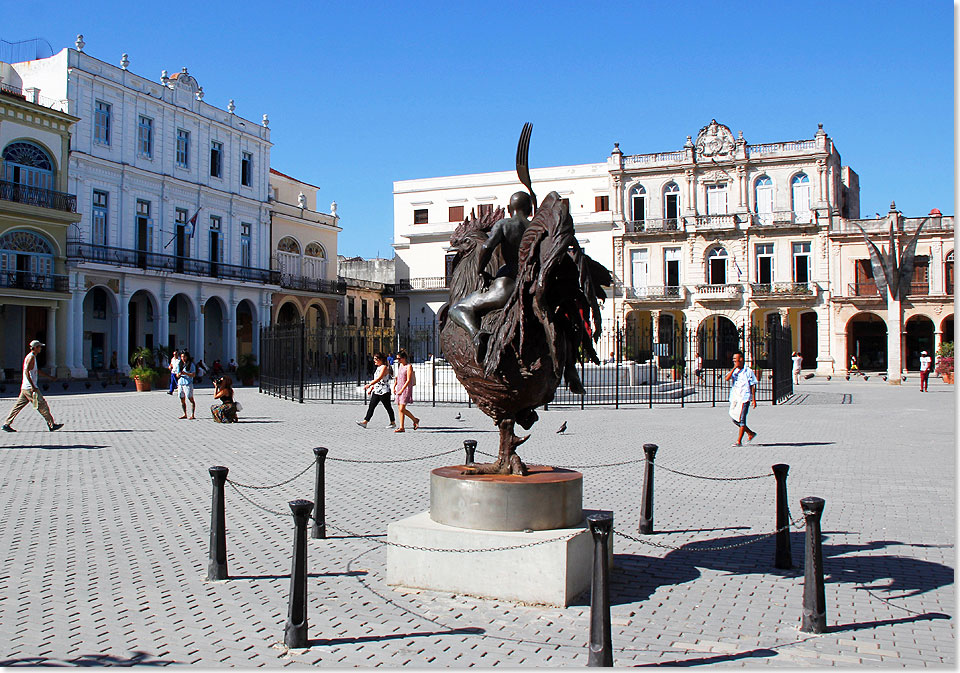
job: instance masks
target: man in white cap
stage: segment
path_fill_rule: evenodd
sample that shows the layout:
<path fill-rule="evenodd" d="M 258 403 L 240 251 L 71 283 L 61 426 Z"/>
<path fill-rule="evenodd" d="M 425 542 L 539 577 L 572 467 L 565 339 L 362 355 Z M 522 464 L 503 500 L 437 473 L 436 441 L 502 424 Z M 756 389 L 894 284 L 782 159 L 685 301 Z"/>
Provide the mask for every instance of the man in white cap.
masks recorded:
<path fill-rule="evenodd" d="M 928 380 L 932 364 L 932 358 L 929 356 L 927 351 L 923 350 L 920 355 L 920 392 L 928 392 Z"/>
<path fill-rule="evenodd" d="M 2 427 L 4 432 L 16 432 L 11 426 L 20 411 L 29 404 L 33 404 L 46 422 L 50 431 L 59 430 L 63 424 L 56 423 L 38 386 L 38 380 L 39 370 L 36 358 L 45 345 L 37 340 L 32 340 L 29 345 L 30 349 L 23 362 L 23 376 L 20 394 L 14 406 Z"/>

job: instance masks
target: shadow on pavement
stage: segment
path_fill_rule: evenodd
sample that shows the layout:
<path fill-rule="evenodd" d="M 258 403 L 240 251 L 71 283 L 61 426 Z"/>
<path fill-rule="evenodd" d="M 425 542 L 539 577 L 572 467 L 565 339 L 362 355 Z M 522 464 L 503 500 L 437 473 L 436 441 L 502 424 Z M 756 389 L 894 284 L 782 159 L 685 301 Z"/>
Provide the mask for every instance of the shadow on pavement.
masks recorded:
<path fill-rule="evenodd" d="M 228 575 L 227 580 L 260 580 L 289 579 L 291 574 L 262 575 Z M 351 577 L 368 575 L 367 571 L 348 571 L 346 572 L 314 573 L 308 573 L 306 577 L 311 578 L 338 577 Z"/>
<path fill-rule="evenodd" d="M 910 617 L 906 617 L 895 619 L 877 620 L 866 622 L 829 626 L 826 628 L 828 633 L 851 631 L 884 626 L 923 621 L 950 619 L 950 615 L 935 612 L 921 614 Z"/>
<path fill-rule="evenodd" d="M 798 577 L 802 572 L 805 532 L 793 532 L 789 535 L 794 569 L 785 571 L 774 569 L 775 538 L 759 539 L 754 535 L 709 538 L 687 543 L 660 558 L 638 554 L 616 553 L 611 571 L 611 603 L 615 605 L 646 600 L 661 586 L 679 585 L 696 579 L 700 576 L 700 567 L 721 571 L 731 575 L 763 573 Z M 870 552 L 906 544 L 896 541 L 872 541 L 860 544 L 830 543 L 830 535 L 824 532 L 822 549 L 825 583 L 844 583 L 863 590 L 882 593 L 894 600 L 916 596 L 951 584 L 954 580 L 954 568 L 939 563 L 897 555 L 876 555 Z M 873 595 L 875 599 L 901 610 L 910 610 L 887 600 L 885 596 Z M 589 605 L 589 591 L 577 599 L 576 605 Z M 670 543 L 657 534 L 649 541 L 664 544 Z M 732 547 L 719 550 L 707 549 L 720 546 Z M 630 542 L 630 548 L 644 545 Z M 798 615 L 801 608 L 799 601 L 797 607 Z"/>
<path fill-rule="evenodd" d="M 786 447 L 790 446 L 794 447 L 834 445 L 836 442 L 771 442 L 769 443 L 754 443 L 753 446 L 762 447 Z"/>
<path fill-rule="evenodd" d="M 130 433 L 135 432 L 139 433 L 150 432 L 156 432 L 152 429 L 139 429 L 135 430 L 131 429 L 109 429 L 87 430 L 72 430 L 65 428 L 59 432 L 80 433 Z"/>
<path fill-rule="evenodd" d="M 421 425 L 417 432 L 424 431 L 434 433 L 496 433 L 500 431 L 491 429 L 484 430 L 472 428 L 457 427 L 437 426 L 425 427 Z"/>
<path fill-rule="evenodd" d="M 665 534 L 695 532 L 711 532 L 729 530 L 745 530 L 749 528 L 745 526 L 730 526 L 732 527 L 710 528 L 688 529 L 677 529 L 656 531 L 659 533 Z"/>
<path fill-rule="evenodd" d="M 110 445 L 73 444 L 75 445 L 24 445 L 0 447 L 0 450 L 25 449 L 58 450 L 97 450 L 106 448 Z"/>
<path fill-rule="evenodd" d="M 484 635 L 487 631 L 478 627 L 464 627 L 438 631 L 426 631 L 375 636 L 364 636 L 353 638 L 315 639 L 309 641 L 309 647 L 320 646 L 330 646 L 354 644 L 421 637 L 430 637 L 450 635 Z"/>
<path fill-rule="evenodd" d="M 0 667 L 33 666 L 162 666 L 184 663 L 170 659 L 151 658 L 152 655 L 142 651 L 132 651 L 132 657 L 119 657 L 114 655 L 100 654 L 85 654 L 75 658 L 61 659 L 42 657 L 27 657 L 16 659 L 10 659 L 0 660 Z"/>
<path fill-rule="evenodd" d="M 712 664 L 754 658 L 772 657 L 778 654 L 775 650 L 764 648 L 759 648 L 742 652 L 726 654 L 720 654 L 712 656 L 701 656 L 688 659 L 675 659 L 671 660 L 661 659 L 657 662 L 644 664 L 639 664 L 635 667 L 664 666 L 695 666 Z"/>

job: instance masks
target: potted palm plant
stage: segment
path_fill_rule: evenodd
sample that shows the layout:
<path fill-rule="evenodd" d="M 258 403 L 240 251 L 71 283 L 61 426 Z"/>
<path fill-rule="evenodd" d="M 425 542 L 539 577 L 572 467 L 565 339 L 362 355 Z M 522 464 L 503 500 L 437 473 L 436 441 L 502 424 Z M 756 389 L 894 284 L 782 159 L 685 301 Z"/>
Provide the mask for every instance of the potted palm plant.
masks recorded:
<path fill-rule="evenodd" d="M 151 391 L 153 382 L 159 377 L 160 372 L 155 368 L 155 361 L 153 349 L 142 347 L 134 351 L 130 359 L 130 363 L 133 367 L 129 373 L 130 378 L 134 380 L 136 384 L 137 391 Z"/>
<path fill-rule="evenodd" d="M 238 357 L 237 375 L 243 386 L 249 386 L 253 385 L 254 380 L 259 374 L 259 368 L 256 362 L 256 357 L 252 354 L 243 354 Z"/>

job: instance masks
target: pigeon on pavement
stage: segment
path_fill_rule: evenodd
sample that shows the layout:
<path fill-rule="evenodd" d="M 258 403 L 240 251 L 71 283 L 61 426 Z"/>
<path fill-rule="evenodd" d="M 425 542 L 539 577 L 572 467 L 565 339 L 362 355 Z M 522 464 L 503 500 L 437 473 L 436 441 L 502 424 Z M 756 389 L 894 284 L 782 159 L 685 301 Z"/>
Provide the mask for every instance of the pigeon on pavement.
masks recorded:
<path fill-rule="evenodd" d="M 568 422 L 564 421 L 556 432 L 558 434 L 564 434 L 567 428 L 567 423 Z"/>

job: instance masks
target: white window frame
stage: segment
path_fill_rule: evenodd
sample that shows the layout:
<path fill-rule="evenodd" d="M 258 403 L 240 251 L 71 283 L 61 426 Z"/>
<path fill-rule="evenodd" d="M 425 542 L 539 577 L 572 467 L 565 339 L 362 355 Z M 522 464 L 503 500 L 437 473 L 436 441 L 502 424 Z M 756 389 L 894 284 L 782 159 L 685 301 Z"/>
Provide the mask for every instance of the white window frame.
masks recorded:
<path fill-rule="evenodd" d="M 799 258 L 804 258 L 807 271 L 807 283 L 811 282 L 812 274 L 812 247 L 811 242 L 807 241 L 792 242 L 792 278 L 793 282 L 804 282 L 797 280 L 797 262 Z"/>
<path fill-rule="evenodd" d="M 791 194 L 792 208 L 797 222 L 809 222 L 811 218 L 811 183 L 809 178 L 806 174 L 801 172 L 795 175 L 791 180 Z"/>
<path fill-rule="evenodd" d="M 774 187 L 772 180 L 769 176 L 764 175 L 757 178 L 754 184 L 754 210 L 763 224 L 772 224 L 774 208 L 774 198 L 775 194 Z"/>
<path fill-rule="evenodd" d="M 241 172 L 240 170 L 241 185 L 247 187 L 251 187 L 253 180 L 253 152 L 243 151 L 241 153 Z"/>
<path fill-rule="evenodd" d="M 706 192 L 706 215 L 728 215 L 728 196 L 727 183 L 705 184 Z"/>
<path fill-rule="evenodd" d="M 252 266 L 251 247 L 251 236 L 252 224 L 241 221 L 240 250 L 241 257 L 240 262 L 241 266 L 249 268 Z"/>
<path fill-rule="evenodd" d="M 761 259 L 770 259 L 770 279 L 769 284 L 773 284 L 775 277 L 775 250 L 774 243 L 769 242 L 767 243 L 757 243 L 755 246 L 755 276 L 757 284 L 765 284 L 761 279 Z"/>
<path fill-rule="evenodd" d="M 175 158 L 177 166 L 188 170 L 190 166 L 190 131 L 182 128 L 177 128 L 176 133 L 176 151 Z"/>
<path fill-rule="evenodd" d="M 91 212 L 92 212 L 91 221 L 91 243 L 94 245 L 108 245 L 108 238 L 109 232 L 108 228 L 109 216 L 109 192 L 101 189 L 92 189 Z M 102 204 L 98 203 L 98 196 L 102 196 Z"/>
<path fill-rule="evenodd" d="M 648 248 L 636 248 L 630 250 L 631 266 L 631 285 L 635 292 L 636 296 L 646 296 L 646 288 L 649 286 L 650 269 L 650 257 Z"/>
<path fill-rule="evenodd" d="M 729 263 L 730 257 L 724 247 L 714 247 L 707 253 L 706 262 L 706 276 L 707 284 L 712 285 L 723 285 L 728 284 L 729 270 Z M 715 258 L 722 260 L 724 264 L 723 271 L 723 283 L 718 283 L 714 282 L 713 273 L 713 267 L 712 262 Z"/>
<path fill-rule="evenodd" d="M 139 156 L 150 159 L 153 159 L 153 119 L 145 115 L 139 115 L 138 122 L 138 140 L 137 147 Z"/>
<path fill-rule="evenodd" d="M 210 170 L 210 176 L 221 179 L 223 178 L 223 158 L 224 146 L 223 142 L 215 140 L 211 140 L 210 145 L 210 157 L 211 161 Z M 216 161 L 214 161 L 214 156 L 216 156 Z M 214 173 L 214 168 L 216 168 L 216 173 Z"/>

